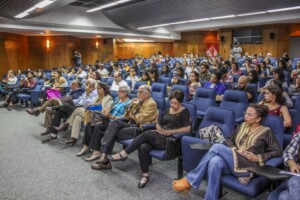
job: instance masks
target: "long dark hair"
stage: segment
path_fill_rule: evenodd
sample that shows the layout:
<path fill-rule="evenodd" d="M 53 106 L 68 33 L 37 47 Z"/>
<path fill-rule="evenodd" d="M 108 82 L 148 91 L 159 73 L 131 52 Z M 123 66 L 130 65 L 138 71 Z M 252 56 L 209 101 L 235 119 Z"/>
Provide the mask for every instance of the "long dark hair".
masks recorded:
<path fill-rule="evenodd" d="M 266 91 L 267 90 L 274 95 L 275 95 L 275 102 L 279 104 L 280 105 L 284 105 L 284 97 L 283 97 L 281 88 L 280 88 L 276 85 L 268 85 L 270 86 L 266 87 Z M 265 103 L 265 100 L 264 101 Z"/>

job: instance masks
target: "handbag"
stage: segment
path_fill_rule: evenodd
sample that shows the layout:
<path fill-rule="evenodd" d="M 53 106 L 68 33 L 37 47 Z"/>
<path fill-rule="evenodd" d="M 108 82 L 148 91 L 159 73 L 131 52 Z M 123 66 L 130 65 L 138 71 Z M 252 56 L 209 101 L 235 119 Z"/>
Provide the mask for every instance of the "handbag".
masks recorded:
<path fill-rule="evenodd" d="M 222 143 L 226 140 L 225 139 L 221 130 L 218 126 L 214 125 L 211 125 L 211 126 L 203 128 L 202 127 L 199 131 L 199 135 L 201 139 L 206 140 L 210 142 L 217 143 Z"/>
<path fill-rule="evenodd" d="M 166 147 L 165 152 L 166 150 L 165 160 L 171 160 L 175 159 L 178 155 L 179 149 L 179 142 L 180 140 L 176 138 L 172 137 L 167 137 L 166 140 Z"/>
<path fill-rule="evenodd" d="M 47 97 L 48 99 L 55 98 L 60 98 L 61 96 L 61 95 L 60 91 L 53 89 L 48 89 L 46 92 Z"/>

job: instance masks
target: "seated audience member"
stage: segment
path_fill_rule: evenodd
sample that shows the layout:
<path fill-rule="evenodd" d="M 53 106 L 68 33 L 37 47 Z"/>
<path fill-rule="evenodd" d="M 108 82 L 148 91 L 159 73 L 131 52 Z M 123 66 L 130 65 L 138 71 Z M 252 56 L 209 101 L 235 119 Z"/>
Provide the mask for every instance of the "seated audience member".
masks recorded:
<path fill-rule="evenodd" d="M 269 114 L 272 115 L 280 116 L 283 120 L 284 124 L 284 127 L 287 128 L 291 126 L 292 124 L 291 116 L 290 115 L 288 109 L 286 105 L 284 105 L 284 98 L 283 98 L 281 89 L 276 85 L 271 85 L 267 87 L 266 87 L 263 101 L 259 102 L 260 105 L 266 105 L 269 109 Z"/>
<path fill-rule="evenodd" d="M 298 61 L 297 62 L 296 69 L 292 70 L 290 77 L 293 81 L 294 80 L 300 75 L 300 60 Z"/>
<path fill-rule="evenodd" d="M 214 72 L 219 70 L 219 63 L 217 62 L 217 58 L 212 62 L 212 66 L 211 64 L 210 69 Z M 210 79 L 209 78 L 209 80 L 210 80 Z"/>
<path fill-rule="evenodd" d="M 250 71 L 256 71 L 259 77 L 260 76 L 265 77 L 265 75 L 266 74 L 262 73 L 261 66 L 258 62 L 257 64 L 254 64 L 253 69 Z"/>
<path fill-rule="evenodd" d="M 278 69 L 280 69 L 284 71 L 289 71 L 289 69 L 286 62 L 283 60 L 279 60 L 278 63 Z"/>
<path fill-rule="evenodd" d="M 51 133 L 46 139 L 42 140 L 42 143 L 46 143 L 53 140 L 56 140 L 58 131 L 54 128 L 59 126 L 61 122 L 61 119 L 66 118 L 68 118 L 73 113 L 76 108 L 75 106 L 80 107 L 86 108 L 91 105 L 97 97 L 98 96 L 96 87 L 97 83 L 96 80 L 92 79 L 88 79 L 86 83 L 86 91 L 78 99 L 74 99 L 73 101 L 64 104 L 57 109 L 56 110 L 51 124 L 49 128 L 47 127 L 46 126 L 47 130 L 42 134 L 45 135 Z"/>
<path fill-rule="evenodd" d="M 92 70 L 90 74 L 89 72 L 88 78 L 91 79 L 89 78 L 96 80 L 101 80 L 101 76 L 99 72 L 95 70 L 93 72 Z"/>
<path fill-rule="evenodd" d="M 60 92 L 62 92 L 66 89 L 63 88 L 68 86 L 68 82 L 67 81 L 63 76 L 61 71 L 59 70 L 55 70 L 53 76 L 53 81 L 52 88 L 45 89 L 48 90 L 56 90 Z M 44 101 L 46 101 L 46 94 L 44 97 Z M 47 92 L 46 93 L 47 95 Z"/>
<path fill-rule="evenodd" d="M 196 64 L 194 60 L 191 60 L 190 65 L 186 67 L 185 72 L 185 78 L 187 78 L 188 79 L 190 75 L 190 73 L 194 71 L 198 72 L 197 67 L 196 69 Z"/>
<path fill-rule="evenodd" d="M 189 88 L 189 99 L 193 99 L 194 96 L 196 92 L 196 89 L 199 87 L 201 87 L 201 83 L 199 81 L 199 75 L 196 71 L 192 71 L 190 74 L 189 81 L 188 80 L 187 85 Z"/>
<path fill-rule="evenodd" d="M 212 76 L 212 75 L 209 70 L 209 65 L 205 63 L 201 63 L 200 66 L 199 81 L 210 81 Z"/>
<path fill-rule="evenodd" d="M 35 78 L 33 76 L 33 72 L 31 71 L 27 71 L 26 76 L 25 78 L 21 78 L 19 84 L 19 90 L 15 90 L 9 93 L 6 97 L 3 105 L 0 106 L 4 107 L 8 107 L 6 108 L 10 111 L 12 110 L 12 106 L 13 102 L 16 97 L 16 96 L 19 91 L 23 93 L 30 93 L 26 91 L 34 88 L 37 82 Z"/>
<path fill-rule="evenodd" d="M 254 84 L 258 84 L 259 79 L 257 71 L 253 70 L 251 70 L 248 74 L 249 79 L 249 83 Z"/>
<path fill-rule="evenodd" d="M 69 81 L 70 79 L 70 78 L 75 76 L 76 79 L 76 73 L 77 73 L 75 68 L 73 67 L 69 67 L 69 72 L 67 73 Z"/>
<path fill-rule="evenodd" d="M 300 193 L 300 177 L 296 176 L 293 176 L 288 179 L 282 183 L 282 184 L 269 194 L 268 199 L 269 200 L 276 200 L 280 199 L 285 200 L 295 200 L 299 199 Z M 299 145 L 300 147 L 300 135 L 298 132 L 296 135 L 284 151 L 283 154 L 284 165 L 289 168 L 290 172 L 297 174 L 299 174 L 300 172 L 300 168 L 299 164 L 300 164 L 299 160 L 300 150 Z"/>
<path fill-rule="evenodd" d="M 233 77 L 232 76 L 228 74 L 228 72 L 227 68 L 223 67 L 221 67 L 219 71 L 222 75 L 221 78 L 220 82 L 223 83 L 227 82 L 231 84 L 231 87 L 234 81 Z"/>
<path fill-rule="evenodd" d="M 119 86 L 118 96 L 114 101 L 112 105 L 110 110 L 102 110 L 101 113 L 104 116 L 99 119 L 100 118 L 91 119 L 89 123 L 87 125 L 85 129 L 85 131 L 82 143 L 83 147 L 80 152 L 79 152 L 75 155 L 80 156 L 81 156 L 88 152 L 88 150 L 92 150 L 93 151 L 91 155 L 84 160 L 88 161 L 92 161 L 96 159 L 99 159 L 100 157 L 101 140 L 110 122 L 110 121 L 115 120 L 121 119 L 125 117 L 124 115 L 126 107 L 130 104 L 130 100 L 128 96 L 130 92 L 130 90 L 129 86 L 121 86 L 120 88 Z"/>
<path fill-rule="evenodd" d="M 245 112 L 245 122 L 243 123 L 234 131 L 233 135 L 225 140 L 224 144 L 214 144 L 202 159 L 196 168 L 190 172 L 182 179 L 173 181 L 173 189 L 177 192 L 181 192 L 189 190 L 191 187 L 198 188 L 205 175 L 207 175 L 208 183 L 205 198 L 207 200 L 213 200 L 218 199 L 220 185 L 221 175 L 231 174 L 235 176 L 241 183 L 247 185 L 253 175 L 247 171 L 248 168 L 262 166 L 271 158 L 281 156 L 282 150 L 276 138 L 269 127 L 265 127 L 261 125 L 262 120 L 268 115 L 268 107 L 261 105 L 250 105 Z"/>
<path fill-rule="evenodd" d="M 155 130 L 150 130 L 143 132 L 133 140 L 133 142 L 125 149 L 118 153 L 113 155 L 110 157 L 111 161 L 122 161 L 126 160 L 129 154 L 138 149 L 139 153 L 139 158 L 140 166 L 142 170 L 142 177 L 138 185 L 139 188 L 144 188 L 149 180 L 149 168 L 151 161 L 150 162 L 149 152 L 154 149 L 160 149 L 162 150 L 166 148 L 166 138 L 176 133 L 184 133 L 192 131 L 191 130 L 190 112 L 180 104 L 183 102 L 184 96 L 183 92 L 179 90 L 176 90 L 171 93 L 170 97 L 170 107 L 156 125 Z"/>
<path fill-rule="evenodd" d="M 137 75 L 135 74 L 137 74 L 136 70 L 132 68 L 131 70 L 130 68 L 130 73 L 129 76 L 125 79 L 127 80 L 129 80 L 133 83 L 131 84 L 133 85 L 129 86 L 132 90 L 133 89 L 136 82 L 140 80 L 139 79 Z"/>
<path fill-rule="evenodd" d="M 101 157 L 96 163 L 91 165 L 92 169 L 100 170 L 111 169 L 112 167 L 107 155 L 111 152 L 116 138 L 121 139 L 127 139 L 134 138 L 137 134 L 138 129 L 142 127 L 142 125 L 146 124 L 155 123 L 157 122 L 158 114 L 156 102 L 151 98 L 151 91 L 149 86 L 145 85 L 141 85 L 138 90 L 137 97 L 132 99 L 130 105 L 129 109 L 125 112 L 125 118 L 130 121 L 127 123 L 119 120 L 115 120 L 110 123 L 101 141 L 101 147 L 100 154 L 101 152 Z M 131 126 L 131 124 L 136 124 L 136 126 Z"/>
<path fill-rule="evenodd" d="M 283 90 L 281 81 L 277 80 L 273 80 L 272 82 L 271 80 L 271 85 L 276 85 L 281 89 L 283 98 L 284 98 L 285 105 L 289 108 L 292 108 L 293 106 L 293 102 L 289 96 L 289 94 Z"/>
<path fill-rule="evenodd" d="M 86 79 L 88 75 L 87 76 L 87 72 L 83 69 L 83 66 L 79 66 L 78 69 L 77 73 L 74 75 L 76 75 L 76 79 L 79 79 L 80 81 Z"/>
<path fill-rule="evenodd" d="M 246 60 L 245 58 L 245 61 L 242 67 L 241 66 L 241 70 L 246 70 L 248 74 L 249 72 L 252 68 L 253 67 L 252 64 L 252 59 L 251 58 L 247 58 Z"/>
<path fill-rule="evenodd" d="M 271 76 L 272 74 L 273 69 L 271 65 L 268 65 L 266 61 L 264 59 L 263 63 L 262 61 L 260 65 L 261 67 L 262 74 L 265 74 L 267 76 Z"/>
<path fill-rule="evenodd" d="M 16 84 L 18 80 L 19 79 L 15 76 L 15 72 L 13 70 L 9 70 L 6 77 L 1 81 L 3 83 L 0 86 L 0 93 L 4 93 L 6 90 L 6 85 L 8 90 L 8 87 Z"/>
<path fill-rule="evenodd" d="M 165 64 L 162 68 L 162 70 L 160 76 L 161 77 L 166 77 L 171 78 L 172 76 L 171 72 L 170 74 L 169 66 Z"/>
<path fill-rule="evenodd" d="M 73 80 L 70 86 L 71 92 L 65 96 L 60 98 L 52 98 L 47 101 L 41 106 L 38 108 L 30 109 L 26 109 L 26 111 L 28 114 L 37 116 L 41 113 L 44 113 L 47 107 L 60 106 L 64 103 L 69 103 L 74 104 L 73 101 L 73 100 L 77 99 L 84 93 L 84 89 L 80 88 L 80 82 L 77 80 Z"/>
<path fill-rule="evenodd" d="M 151 80 L 149 76 L 148 70 L 145 70 L 144 73 L 143 72 L 141 79 L 140 77 L 140 81 L 142 81 L 147 82 L 145 83 L 149 86 L 151 86 Z"/>
<path fill-rule="evenodd" d="M 105 68 L 103 63 L 101 63 L 97 66 L 99 66 L 99 69 L 97 71 L 100 73 L 101 77 L 108 77 L 108 72 Z"/>
<path fill-rule="evenodd" d="M 110 90 L 114 91 L 118 91 L 119 87 L 122 86 L 128 86 L 128 84 L 124 79 L 123 81 L 122 74 L 121 72 L 115 72 L 114 75 L 114 80 L 110 88 Z"/>
<path fill-rule="evenodd" d="M 156 82 L 158 82 L 158 72 L 157 74 L 155 69 L 150 69 L 148 72 L 148 73 L 150 80 L 150 85 L 151 85 Z"/>
<path fill-rule="evenodd" d="M 244 91 L 247 93 L 248 102 L 250 103 L 254 102 L 254 95 L 255 97 L 254 91 L 248 88 L 249 80 L 248 76 L 244 76 L 246 75 L 242 76 L 238 79 L 237 86 L 232 89 Z M 222 101 L 224 95 L 220 95 L 218 101 Z"/>
<path fill-rule="evenodd" d="M 278 60 L 283 60 L 286 64 L 289 69 L 290 65 L 291 67 L 292 61 L 289 56 L 288 53 L 283 53 L 282 57 Z"/>
<path fill-rule="evenodd" d="M 220 83 L 221 78 L 222 74 L 220 72 L 216 72 L 212 74 L 210 82 L 207 82 L 204 86 L 204 88 L 211 88 L 215 89 L 216 93 L 217 93 L 216 98 L 217 101 L 220 101 L 220 96 L 223 95 L 226 89 L 225 85 L 222 83 Z"/>
<path fill-rule="evenodd" d="M 84 116 L 85 112 L 88 112 L 88 107 L 87 109 L 80 107 L 75 109 L 71 115 L 67 120 L 67 121 L 62 124 L 58 127 L 53 127 L 58 131 L 66 130 L 70 125 L 72 127 L 71 136 L 70 140 L 63 141 L 67 144 L 75 145 L 79 136 L 81 125 L 84 119 Z M 103 111 L 110 110 L 113 100 L 114 99 L 110 96 L 109 87 L 106 83 L 98 82 L 97 87 L 97 93 L 98 95 L 94 100 L 91 106 L 97 106 L 101 105 Z"/>
<path fill-rule="evenodd" d="M 239 69 L 238 63 L 237 62 L 233 62 L 231 65 L 231 70 L 227 73 L 230 75 L 237 75 L 241 76 L 242 75 L 242 71 L 240 70 Z"/>
<path fill-rule="evenodd" d="M 291 84 L 288 89 L 289 93 L 289 95 L 293 98 L 295 98 L 299 96 L 300 92 L 300 76 L 299 74 L 295 80 L 294 79 L 294 84 Z"/>
<path fill-rule="evenodd" d="M 176 72 L 177 76 L 181 77 L 179 78 L 184 78 L 184 68 L 182 67 L 180 67 L 176 69 Z"/>
<path fill-rule="evenodd" d="M 282 82 L 282 86 L 284 87 L 288 87 L 287 81 L 286 83 L 285 81 L 284 74 L 282 70 L 280 69 L 274 69 L 273 72 L 273 79 L 268 80 L 265 85 L 264 87 L 265 87 L 269 86 L 271 81 L 276 80 L 278 80 Z"/>

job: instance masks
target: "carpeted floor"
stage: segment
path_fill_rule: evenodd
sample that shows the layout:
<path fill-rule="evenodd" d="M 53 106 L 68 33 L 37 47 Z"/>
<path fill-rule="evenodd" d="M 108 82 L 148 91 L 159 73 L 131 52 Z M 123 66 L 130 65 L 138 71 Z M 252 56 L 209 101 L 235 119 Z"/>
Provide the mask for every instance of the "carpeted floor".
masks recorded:
<path fill-rule="evenodd" d="M 206 187 L 206 182 L 204 181 L 200 189 L 194 190 L 187 194 L 178 194 L 172 191 L 172 180 L 176 177 L 177 169 L 177 160 L 164 162 L 153 159 L 153 164 L 150 169 L 151 177 L 147 185 L 143 190 L 137 187 L 138 182 L 141 177 L 141 173 L 136 152 L 130 155 L 129 159 L 123 162 L 113 163 L 113 169 L 108 171 L 98 171 L 90 169 L 90 163 L 86 162 L 81 158 L 76 157 L 76 153 L 81 149 L 81 140 L 74 147 L 70 147 L 63 143 L 62 140 L 68 138 L 70 134 L 70 130 L 64 133 L 59 133 L 59 140 L 51 142 L 47 144 L 41 144 L 41 139 L 45 138 L 39 134 L 44 131 L 43 124 L 43 114 L 38 117 L 31 116 L 26 113 L 24 107 L 20 105 L 15 105 L 13 111 L 8 111 L 4 108 L 0 108 L 0 200 L 48 200 L 53 199 L 57 200 L 78 199 L 96 200 L 103 199 L 141 199 L 145 200 L 156 199 L 176 199 L 180 200 L 195 199 L 202 199 L 204 195 Z M 251 199 L 226 188 L 224 190 L 229 192 L 222 199 L 224 200 L 241 199 Z M 266 192 L 255 199 L 267 199 L 267 192 Z M 122 147 L 116 144 L 115 151 L 119 151 Z"/>

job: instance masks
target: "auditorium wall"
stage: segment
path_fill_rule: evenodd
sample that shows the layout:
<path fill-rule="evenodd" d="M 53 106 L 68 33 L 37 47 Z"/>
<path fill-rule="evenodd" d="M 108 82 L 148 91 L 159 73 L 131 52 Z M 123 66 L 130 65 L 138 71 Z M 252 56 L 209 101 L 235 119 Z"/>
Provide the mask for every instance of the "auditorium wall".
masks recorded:
<path fill-rule="evenodd" d="M 230 54 L 230 46 L 232 42 L 232 32 L 233 28 L 228 28 L 217 30 L 181 32 L 181 40 L 170 42 L 126 43 L 118 42 L 110 38 L 81 39 L 71 36 L 26 36 L 9 33 L 0 33 L 0 76 L 9 69 L 25 69 L 30 66 L 34 69 L 43 68 L 50 68 L 60 66 L 72 66 L 73 62 L 72 57 L 72 53 L 73 49 L 78 49 L 82 55 L 83 64 L 94 64 L 96 60 L 106 61 L 115 59 L 126 58 L 132 58 L 136 53 L 147 57 L 154 53 L 161 51 L 163 55 L 168 54 L 172 56 L 181 56 L 185 53 L 199 53 L 201 57 L 205 54 L 207 47 L 211 44 L 219 45 L 219 52 L 224 58 L 228 58 Z M 263 44 L 245 44 L 241 45 L 245 52 L 251 53 L 255 52 L 257 53 L 261 52 L 265 53 L 270 52 L 276 57 L 280 57 L 283 52 L 287 52 L 289 48 L 290 36 L 300 36 L 300 24 L 277 24 L 273 25 L 256 26 L 262 28 L 263 32 Z M 46 40 L 50 40 L 50 47 L 46 48 Z M 220 42 L 220 36 L 224 36 L 224 42 Z M 270 38 L 270 33 L 274 33 L 274 38 Z"/>

